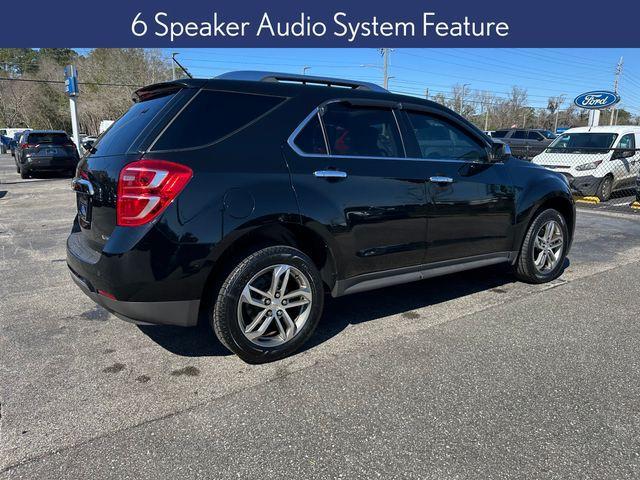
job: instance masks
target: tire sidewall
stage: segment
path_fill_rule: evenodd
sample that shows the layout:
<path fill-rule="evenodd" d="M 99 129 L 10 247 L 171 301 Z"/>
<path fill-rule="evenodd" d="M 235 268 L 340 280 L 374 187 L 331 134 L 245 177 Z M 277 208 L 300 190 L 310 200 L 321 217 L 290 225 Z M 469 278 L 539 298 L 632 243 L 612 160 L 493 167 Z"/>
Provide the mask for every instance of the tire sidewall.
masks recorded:
<path fill-rule="evenodd" d="M 613 190 L 613 178 L 609 175 L 608 175 L 604 177 L 600 183 L 598 190 L 598 195 L 597 195 L 601 201 L 608 201 L 610 198 L 612 194 Z M 609 193 L 605 196 L 604 187 L 607 180 L 610 184 Z"/>
<path fill-rule="evenodd" d="M 312 262 L 304 253 L 289 247 L 266 248 L 275 252 L 271 254 L 259 255 L 264 251 L 258 252 L 254 260 L 243 266 L 235 268 L 228 279 L 229 283 L 222 301 L 220 312 L 227 323 L 227 328 L 231 338 L 225 339 L 232 345 L 227 345 L 244 360 L 250 363 L 261 363 L 280 359 L 292 353 L 301 347 L 310 337 L 318 323 L 323 307 L 324 293 L 320 276 Z M 313 298 L 311 311 L 303 328 L 291 341 L 279 346 L 273 347 L 260 346 L 253 343 L 244 335 L 238 322 L 237 309 L 239 300 L 242 292 L 247 283 L 259 272 L 276 264 L 286 264 L 297 268 L 308 278 Z"/>
<path fill-rule="evenodd" d="M 560 213 L 553 209 L 548 209 L 539 214 L 535 219 L 530 227 L 531 234 L 527 244 L 521 253 L 525 255 L 529 270 L 535 277 L 539 283 L 547 282 L 557 278 L 564 267 L 564 261 L 566 257 L 566 251 L 569 239 L 568 232 L 568 228 L 565 219 Z M 558 222 L 561 227 L 563 235 L 563 246 L 562 257 L 554 269 L 549 272 L 543 273 L 539 272 L 536 267 L 533 258 L 533 251 L 536 237 L 541 226 L 553 219 Z"/>

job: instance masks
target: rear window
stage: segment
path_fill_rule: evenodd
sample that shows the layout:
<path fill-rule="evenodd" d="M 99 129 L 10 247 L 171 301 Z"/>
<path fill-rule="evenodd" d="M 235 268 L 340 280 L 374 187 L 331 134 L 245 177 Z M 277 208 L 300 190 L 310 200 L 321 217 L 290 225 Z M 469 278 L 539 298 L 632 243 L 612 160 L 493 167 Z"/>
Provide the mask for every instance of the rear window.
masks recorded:
<path fill-rule="evenodd" d="M 126 153 L 135 140 L 140 134 L 169 102 L 176 94 L 172 94 L 159 97 L 155 97 L 135 104 L 106 131 L 99 139 L 94 147 L 97 155 L 114 155 Z"/>
<path fill-rule="evenodd" d="M 169 150 L 199 147 L 213 143 L 239 130 L 274 108 L 286 99 L 279 97 L 243 93 L 202 90 L 188 105 L 169 126 L 154 146 L 152 150 Z"/>
<path fill-rule="evenodd" d="M 29 144 L 35 144 L 35 145 L 44 143 L 62 145 L 69 142 L 69 138 L 67 134 L 63 133 L 30 133 L 27 139 Z"/>

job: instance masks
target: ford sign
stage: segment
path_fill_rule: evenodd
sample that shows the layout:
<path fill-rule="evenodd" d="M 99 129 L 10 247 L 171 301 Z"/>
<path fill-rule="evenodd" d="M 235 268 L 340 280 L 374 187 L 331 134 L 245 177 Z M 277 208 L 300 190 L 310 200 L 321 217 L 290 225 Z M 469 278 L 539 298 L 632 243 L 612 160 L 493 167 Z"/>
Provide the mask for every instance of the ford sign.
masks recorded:
<path fill-rule="evenodd" d="M 602 109 L 613 106 L 620 101 L 619 95 L 613 92 L 607 91 L 592 91 L 581 94 L 574 99 L 574 104 L 580 108 L 589 109 Z"/>

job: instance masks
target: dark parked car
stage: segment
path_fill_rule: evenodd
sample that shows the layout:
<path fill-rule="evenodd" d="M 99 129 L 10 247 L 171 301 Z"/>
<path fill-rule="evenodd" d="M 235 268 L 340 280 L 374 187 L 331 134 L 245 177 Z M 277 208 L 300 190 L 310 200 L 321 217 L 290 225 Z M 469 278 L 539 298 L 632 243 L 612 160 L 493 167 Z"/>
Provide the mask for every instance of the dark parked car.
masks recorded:
<path fill-rule="evenodd" d="M 500 140 L 509 145 L 514 156 L 521 158 L 529 159 L 541 153 L 556 137 L 551 131 L 543 129 L 505 129 L 494 131 L 491 136 Z"/>
<path fill-rule="evenodd" d="M 200 316 L 208 321 L 222 343 L 246 361 L 257 363 L 280 358 L 300 348 L 313 332 L 322 314 L 325 291 L 335 297 L 499 263 L 512 264 L 519 279 L 535 283 L 547 282 L 560 275 L 573 236 L 575 207 L 564 176 L 510 156 L 505 144 L 494 142 L 461 116 L 436 103 L 390 93 L 373 84 L 264 72 L 235 72 L 210 80 L 182 80 L 149 86 L 136 91 L 133 107 L 106 132 L 81 161 L 74 181 L 78 211 L 67 245 L 67 259 L 73 280 L 93 300 L 121 318 L 135 322 L 195 326 Z"/>
<path fill-rule="evenodd" d="M 14 158 L 15 157 L 17 148 L 17 146 L 21 137 L 24 132 L 23 131 L 14 133 L 13 137 L 10 143 L 10 146 L 11 154 Z"/>
<path fill-rule="evenodd" d="M 79 160 L 78 152 L 74 143 L 64 131 L 40 130 L 31 130 L 23 133 L 15 149 L 15 160 L 17 172 L 24 178 L 28 178 L 36 172 L 51 171 L 74 173 Z"/>

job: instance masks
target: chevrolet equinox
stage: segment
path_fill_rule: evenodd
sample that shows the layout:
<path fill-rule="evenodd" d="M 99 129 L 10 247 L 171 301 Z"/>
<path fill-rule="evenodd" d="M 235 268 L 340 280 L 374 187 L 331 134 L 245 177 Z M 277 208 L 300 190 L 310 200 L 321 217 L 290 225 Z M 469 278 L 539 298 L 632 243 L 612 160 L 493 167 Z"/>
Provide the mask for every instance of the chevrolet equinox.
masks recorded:
<path fill-rule="evenodd" d="M 466 119 L 437 103 L 391 93 L 376 85 L 337 79 L 254 71 L 228 73 L 214 79 L 187 79 L 148 86 L 135 91 L 132 107 L 101 136 L 80 161 L 73 183 L 78 212 L 67 242 L 67 261 L 73 280 L 92 300 L 122 319 L 138 323 L 193 326 L 206 317 L 221 343 L 250 364 L 283 358 L 300 348 L 311 336 L 322 315 L 325 292 L 334 297 L 500 263 L 511 264 L 518 279 L 533 283 L 549 282 L 560 275 L 573 237 L 575 208 L 565 176 L 510 156 L 509 146 L 488 137 Z"/>

